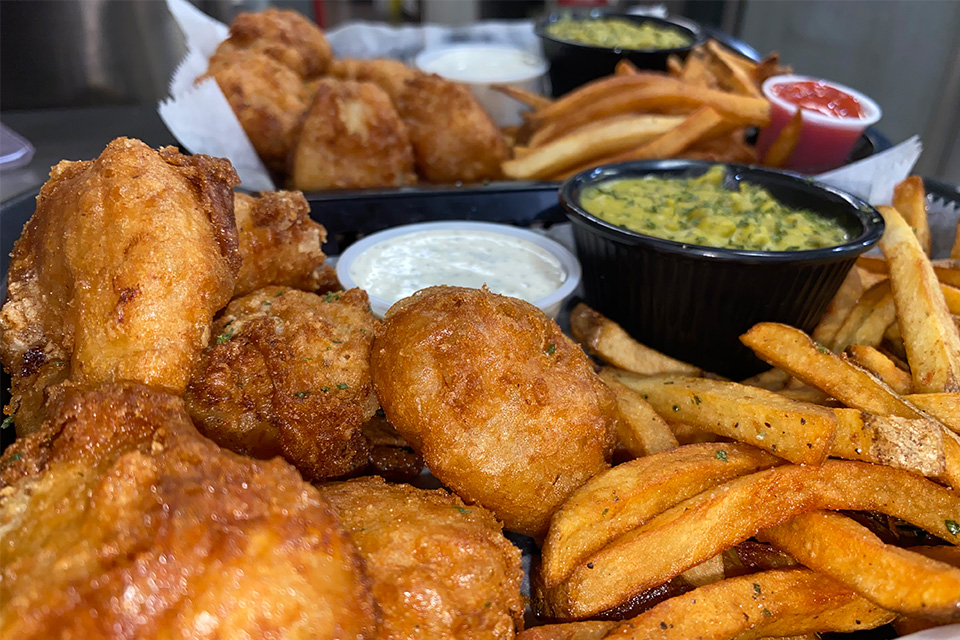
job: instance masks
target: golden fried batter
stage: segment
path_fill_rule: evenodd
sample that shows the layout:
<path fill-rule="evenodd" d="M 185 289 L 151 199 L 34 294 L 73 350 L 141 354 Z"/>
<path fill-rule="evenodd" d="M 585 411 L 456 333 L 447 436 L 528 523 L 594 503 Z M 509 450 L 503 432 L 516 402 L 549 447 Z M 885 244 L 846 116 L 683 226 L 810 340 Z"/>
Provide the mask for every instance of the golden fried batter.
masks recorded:
<path fill-rule="evenodd" d="M 283 461 L 260 462 L 224 451 L 196 432 L 179 398 L 135 385 L 112 384 L 90 392 L 69 391 L 40 431 L 14 443 L 0 461 L 0 530 L 3 560 L 0 564 L 0 629 L 4 638 L 31 639 L 68 638 L 374 638 L 375 608 L 359 557 L 328 504 Z"/>
<path fill-rule="evenodd" d="M 415 77 L 421 73 L 399 61 L 390 59 L 343 59 L 332 61 L 328 71 L 331 76 L 342 79 L 369 82 L 374 83 L 387 93 L 395 104 L 403 91 L 407 80 Z"/>
<path fill-rule="evenodd" d="M 322 486 L 319 492 L 334 506 L 346 530 L 356 545 L 372 580 L 374 597 L 381 613 L 378 637 L 383 640 L 411 640 L 425 638 L 436 640 L 513 639 L 517 629 L 522 629 L 523 601 L 519 592 L 522 576 L 519 550 L 503 537 L 500 525 L 492 515 L 481 507 L 464 505 L 458 498 L 442 490 L 428 491 L 405 485 L 389 485 L 379 478 L 363 478 Z"/>
<path fill-rule="evenodd" d="M 230 25 L 230 36 L 218 49 L 246 49 L 255 50 L 268 55 L 292 70 L 306 81 L 322 74 L 326 71 L 332 57 L 331 48 L 322 30 L 297 11 L 270 8 L 257 13 L 239 13 Z"/>
<path fill-rule="evenodd" d="M 417 172 L 428 181 L 437 183 L 464 182 L 479 182 L 486 179 L 495 179 L 501 176 L 501 162 L 507 159 L 508 150 L 500 130 L 483 109 L 467 86 L 447 81 L 435 75 L 420 74 L 406 80 L 404 89 L 396 101 L 397 108 L 409 131 L 415 157 Z"/>
<path fill-rule="evenodd" d="M 18 432 L 22 435 L 40 427 L 45 389 L 64 380 L 87 385 L 127 379 L 182 394 L 196 359 L 207 342 L 212 315 L 226 304 L 233 291 L 240 260 L 233 210 L 233 187 L 239 181 L 228 161 L 202 156 L 184 156 L 171 147 L 156 152 L 137 140 L 120 138 L 110 143 L 96 161 L 58 163 L 37 198 L 37 209 L 15 245 L 8 274 L 8 298 L 0 313 L 0 359 L 12 378 L 12 404 Z"/>
<path fill-rule="evenodd" d="M 360 429 L 363 422 L 373 416 L 377 408 L 369 373 L 369 354 L 377 320 L 370 314 L 367 293 L 357 289 L 322 296 L 281 287 L 268 287 L 231 302 L 214 325 L 214 338 L 195 370 L 184 399 L 201 432 L 226 448 L 264 459 L 281 454 L 309 479 L 338 477 L 367 465 L 369 446 Z"/>
<path fill-rule="evenodd" d="M 468 501 L 491 509 L 508 529 L 537 537 L 545 533 L 550 516 L 573 490 L 606 467 L 614 442 L 617 408 L 613 395 L 593 371 L 587 356 L 532 304 L 482 290 L 453 287 L 431 287 L 399 302 L 390 309 L 374 345 L 371 364 L 375 390 L 388 420 L 421 454 L 434 475 Z"/>
<path fill-rule="evenodd" d="M 251 49 L 222 48 L 211 59 L 207 74 L 198 80 L 210 75 L 215 79 L 261 159 L 270 169 L 284 171 L 288 155 L 295 139 L 295 130 L 307 103 L 304 83 L 298 74 L 274 58 L 260 51 Z"/>
<path fill-rule="evenodd" d="M 376 475 L 392 482 L 411 482 L 422 472 L 424 464 L 421 456 L 413 450 L 409 443 L 390 425 L 380 412 L 362 425 L 362 432 L 370 446 L 368 466 L 361 471 L 361 475 Z"/>
<path fill-rule="evenodd" d="M 299 130 L 296 144 L 291 153 L 289 169 L 291 183 L 294 188 L 308 190 L 361 188 L 405 185 L 416 182 L 413 152 L 407 130 L 386 93 L 374 84 L 334 79 L 323 79 L 316 85 L 316 92 Z"/>
<path fill-rule="evenodd" d="M 281 285 L 313 292 L 325 286 L 330 277 L 331 267 L 324 267 L 325 256 L 321 247 L 326 238 L 326 229 L 310 219 L 309 205 L 300 192 L 262 192 L 259 197 L 236 193 L 234 204 L 242 261 L 234 295 L 241 296 L 268 285 Z"/>

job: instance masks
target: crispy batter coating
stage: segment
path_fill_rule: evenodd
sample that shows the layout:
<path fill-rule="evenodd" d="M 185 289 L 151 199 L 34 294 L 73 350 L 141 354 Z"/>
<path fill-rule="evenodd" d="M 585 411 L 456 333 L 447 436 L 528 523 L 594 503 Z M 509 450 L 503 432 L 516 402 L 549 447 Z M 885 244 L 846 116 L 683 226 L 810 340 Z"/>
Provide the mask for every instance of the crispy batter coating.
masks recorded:
<path fill-rule="evenodd" d="M 424 465 L 422 457 L 407 443 L 378 410 L 378 414 L 363 424 L 362 431 L 370 446 L 368 466 L 362 470 L 361 475 L 376 475 L 392 482 L 410 482 L 420 475 Z"/>
<path fill-rule="evenodd" d="M 331 268 L 324 266 L 325 256 L 321 247 L 326 238 L 326 228 L 310 219 L 308 203 L 300 192 L 279 191 L 262 193 L 257 197 L 241 193 L 235 193 L 234 208 L 239 238 L 239 248 L 242 260 L 234 295 L 242 296 L 268 285 L 280 285 L 307 291 L 315 291 L 325 286 L 330 277 Z"/>
<path fill-rule="evenodd" d="M 345 528 L 356 545 L 373 583 L 373 593 L 381 613 L 378 638 L 394 640 L 428 638 L 435 640 L 513 639 L 517 629 L 522 630 L 523 602 L 520 592 L 522 576 L 519 550 L 502 536 L 500 523 L 482 507 L 466 507 L 461 500 L 443 490 L 426 491 L 407 485 L 389 485 L 379 478 L 363 478 L 322 486 L 320 492 L 336 509 Z"/>
<path fill-rule="evenodd" d="M 223 49 L 234 48 L 255 50 L 268 55 L 297 73 L 305 81 L 323 74 L 329 66 L 332 56 L 332 50 L 322 30 L 297 11 L 270 8 L 259 12 L 238 14 L 230 26 L 230 38 L 220 45 Z"/>
<path fill-rule="evenodd" d="M 373 638 L 375 631 L 375 607 L 360 559 L 327 502 L 281 459 L 264 463 L 225 452 L 196 432 L 179 398 L 136 385 L 111 384 L 89 392 L 69 391 L 40 431 L 14 443 L 0 461 L 0 535 L 3 549 L 0 585 L 0 627 L 4 638 L 33 639 L 64 638 Z"/>
<path fill-rule="evenodd" d="M 464 85 L 447 81 L 435 75 L 420 74 L 406 80 L 404 88 L 396 102 L 398 111 L 409 129 L 418 173 L 428 181 L 437 183 L 464 182 L 477 182 L 487 179 L 495 179 L 501 177 L 501 162 L 507 158 L 508 150 L 500 130 L 479 104 L 470 89 Z"/>
<path fill-rule="evenodd" d="M 323 79 L 316 86 L 316 92 L 299 130 L 296 144 L 291 153 L 289 168 L 290 182 L 294 188 L 308 190 L 361 188 L 405 185 L 415 182 L 414 157 L 407 129 L 386 93 L 374 84 L 347 80 Z"/>
<path fill-rule="evenodd" d="M 433 474 L 467 501 L 489 508 L 511 530 L 536 537 L 544 535 L 550 516 L 574 489 L 605 468 L 613 448 L 617 411 L 614 396 L 593 371 L 585 354 L 533 305 L 484 290 L 433 286 L 397 303 L 389 311 L 374 345 L 371 364 L 375 389 L 388 421 L 421 453 Z"/>
<path fill-rule="evenodd" d="M 90 386 L 114 380 L 130 380 L 182 393 L 195 361 L 206 344 L 213 314 L 227 303 L 233 291 L 240 262 L 232 199 L 237 177 L 228 161 L 202 156 L 184 156 L 171 147 L 157 151 L 136 140 L 120 138 L 110 143 L 96 161 L 58 163 L 37 198 L 37 209 L 15 245 L 8 274 L 8 298 L 0 313 L 0 357 L 12 380 L 12 409 L 20 435 L 36 430 L 42 421 L 45 389 L 64 380 Z"/>
<path fill-rule="evenodd" d="M 369 82 L 374 83 L 387 93 L 395 104 L 404 90 L 406 81 L 417 76 L 419 72 L 397 60 L 385 59 L 342 59 L 332 61 L 328 71 L 331 76 L 342 79 Z"/>
<path fill-rule="evenodd" d="M 199 80 L 211 75 L 218 84 L 259 156 L 266 166 L 277 171 L 284 170 L 289 152 L 293 146 L 297 125 L 307 104 L 304 82 L 297 73 L 267 54 L 254 49 L 239 49 L 222 45 L 211 59 L 207 74 Z"/>
<path fill-rule="evenodd" d="M 231 302 L 214 325 L 214 338 L 204 353 L 185 394 L 188 409 L 202 433 L 228 449 L 261 458 L 282 455 L 311 480 L 342 476 L 368 464 L 368 444 L 361 431 L 362 423 L 372 417 L 378 407 L 370 379 L 369 355 L 377 322 L 369 310 L 367 293 L 357 289 L 322 296 L 282 287 L 268 287 Z"/>

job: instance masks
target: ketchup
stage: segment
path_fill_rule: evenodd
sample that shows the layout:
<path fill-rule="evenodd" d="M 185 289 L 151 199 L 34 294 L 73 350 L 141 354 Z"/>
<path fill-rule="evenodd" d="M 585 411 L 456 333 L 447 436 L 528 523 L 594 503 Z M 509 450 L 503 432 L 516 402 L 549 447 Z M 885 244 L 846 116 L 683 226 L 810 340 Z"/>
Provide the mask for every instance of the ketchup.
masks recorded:
<path fill-rule="evenodd" d="M 839 118 L 863 118 L 865 114 L 859 101 L 854 97 L 848 94 L 822 82 L 810 81 L 799 81 L 774 85 L 769 90 L 778 97 L 801 108 L 827 116 Z"/>

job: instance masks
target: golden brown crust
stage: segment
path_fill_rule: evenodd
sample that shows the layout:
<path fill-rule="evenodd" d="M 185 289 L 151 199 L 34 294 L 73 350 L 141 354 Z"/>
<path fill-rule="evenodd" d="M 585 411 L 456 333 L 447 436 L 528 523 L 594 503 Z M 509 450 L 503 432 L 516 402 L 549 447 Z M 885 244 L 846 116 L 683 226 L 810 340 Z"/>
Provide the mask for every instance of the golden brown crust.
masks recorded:
<path fill-rule="evenodd" d="M 331 62 L 332 50 L 322 30 L 297 11 L 270 8 L 257 13 L 239 13 L 230 25 L 230 37 L 227 41 L 232 47 L 256 50 L 268 55 L 292 70 L 305 80 L 316 77 L 324 73 Z"/>
<path fill-rule="evenodd" d="M 433 286 L 393 305 L 375 342 L 371 363 L 375 388 L 388 420 L 422 455 L 435 476 L 469 502 L 478 503 L 494 512 L 510 530 L 542 537 L 552 512 L 582 483 L 605 468 L 614 444 L 617 409 L 613 394 L 597 377 L 584 353 L 536 308 L 525 302 L 481 290 Z"/>
<path fill-rule="evenodd" d="M 378 408 L 369 374 L 369 353 L 377 322 L 369 310 L 367 294 L 358 289 L 322 296 L 281 287 L 268 287 L 231 302 L 213 326 L 213 338 L 193 376 L 184 399 L 200 430 L 223 447 L 262 458 L 282 455 L 310 479 L 336 478 L 367 465 L 369 447 L 360 427 Z"/>
<path fill-rule="evenodd" d="M 0 627 L 5 637 L 25 638 L 311 637 L 316 638 L 374 638 L 375 610 L 361 561 L 327 502 L 283 461 L 260 462 L 225 452 L 195 431 L 180 399 L 136 385 L 115 384 L 90 392 L 69 391 L 52 410 L 52 417 L 39 432 L 13 443 L 0 461 L 0 530 L 5 544 L 0 585 Z"/>
<path fill-rule="evenodd" d="M 37 209 L 15 245 L 8 274 L 8 298 L 0 314 L 0 358 L 12 377 L 13 405 L 20 434 L 35 430 L 41 423 L 45 389 L 65 380 L 88 385 L 117 380 L 135 381 L 181 393 L 195 359 L 205 345 L 212 315 L 230 299 L 240 262 L 231 198 L 238 179 L 228 161 L 202 156 L 185 157 L 170 148 L 155 152 L 140 141 L 120 138 L 110 143 L 96 161 L 59 163 L 37 198 Z"/>
<path fill-rule="evenodd" d="M 500 523 L 482 507 L 465 505 L 460 499 L 443 490 L 426 491 L 407 485 L 391 485 L 378 478 L 363 478 L 322 486 L 320 492 L 335 508 L 346 530 L 356 545 L 373 581 L 373 592 L 381 614 L 378 637 L 397 639 L 431 638 L 437 640 L 512 639 L 517 630 L 522 630 L 524 603 L 520 593 L 522 575 L 519 550 L 503 537 Z"/>
<path fill-rule="evenodd" d="M 331 76 L 341 79 L 368 82 L 375 84 L 388 94 L 391 100 L 396 104 L 404 90 L 406 81 L 415 77 L 421 73 L 396 60 L 386 59 L 341 59 L 332 61 L 328 71 Z"/>

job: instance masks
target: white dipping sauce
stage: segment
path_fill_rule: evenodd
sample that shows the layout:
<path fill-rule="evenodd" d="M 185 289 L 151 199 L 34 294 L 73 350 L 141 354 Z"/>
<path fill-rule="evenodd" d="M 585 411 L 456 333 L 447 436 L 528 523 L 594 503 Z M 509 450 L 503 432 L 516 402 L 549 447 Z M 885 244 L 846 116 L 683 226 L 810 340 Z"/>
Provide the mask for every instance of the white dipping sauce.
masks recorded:
<path fill-rule="evenodd" d="M 391 238 L 369 247 L 355 258 L 349 268 L 349 277 L 371 295 L 393 303 L 426 287 L 442 284 L 478 288 L 485 284 L 493 292 L 534 302 L 557 290 L 567 277 L 559 260 L 548 251 L 524 239 L 485 231 L 467 230 L 435 230 L 416 232 Z"/>
<path fill-rule="evenodd" d="M 455 48 L 433 52 L 418 57 L 418 66 L 424 71 L 436 73 L 445 78 L 460 82 L 479 83 L 511 82 L 535 77 L 545 73 L 545 63 L 538 57 L 522 50 L 508 47 L 462 45 Z"/>

